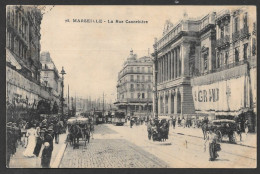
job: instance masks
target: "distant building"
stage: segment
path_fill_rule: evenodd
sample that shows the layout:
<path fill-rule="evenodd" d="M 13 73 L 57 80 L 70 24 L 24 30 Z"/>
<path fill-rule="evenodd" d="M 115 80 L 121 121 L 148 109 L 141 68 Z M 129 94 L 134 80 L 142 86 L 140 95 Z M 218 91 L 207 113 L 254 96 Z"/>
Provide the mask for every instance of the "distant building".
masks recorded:
<path fill-rule="evenodd" d="M 199 116 L 207 116 L 212 119 L 217 118 L 230 118 L 243 120 L 248 119 L 250 123 L 250 130 L 254 131 L 256 123 L 256 39 L 256 13 L 254 9 L 248 9 L 251 7 L 241 7 L 243 8 L 229 9 L 210 13 L 201 18 L 196 19 L 188 18 L 187 13 L 180 22 L 175 25 L 170 25 L 166 23 L 167 26 L 162 37 L 155 44 L 158 50 L 158 58 L 159 62 L 158 67 L 158 108 L 160 116 L 186 117 Z"/>
<path fill-rule="evenodd" d="M 137 59 L 137 55 L 133 54 L 133 50 L 131 50 L 129 55 L 127 59 L 124 63 L 122 70 L 118 73 L 117 92 L 117 101 L 115 104 L 119 110 L 123 110 L 129 116 L 134 114 L 137 115 L 146 115 L 152 111 L 152 92 L 153 84 L 152 80 L 153 72 L 153 63 L 151 58 L 146 56 L 141 58 Z"/>
<path fill-rule="evenodd" d="M 61 81 L 61 77 L 60 79 L 59 73 L 51 57 L 49 52 L 42 52 L 41 54 L 40 61 L 42 66 L 41 71 L 41 83 L 42 83 L 48 87 L 50 87 L 58 94 L 56 95 L 61 95 L 61 92 L 62 90 L 59 84 Z"/>

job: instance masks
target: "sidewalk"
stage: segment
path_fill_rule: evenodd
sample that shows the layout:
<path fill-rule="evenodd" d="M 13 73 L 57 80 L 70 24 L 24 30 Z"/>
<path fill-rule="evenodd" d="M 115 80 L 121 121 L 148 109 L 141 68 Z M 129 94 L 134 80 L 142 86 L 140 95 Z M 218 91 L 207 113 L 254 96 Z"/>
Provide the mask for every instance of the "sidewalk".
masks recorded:
<path fill-rule="evenodd" d="M 17 149 L 16 153 L 12 158 L 11 156 L 10 164 L 10 168 L 41 168 L 41 158 L 39 157 L 28 158 L 23 156 L 23 152 L 25 151 L 25 148 L 20 145 L 19 145 Z M 57 167 L 58 164 L 57 163 L 58 160 L 55 158 L 60 158 L 61 153 L 63 153 L 62 150 L 64 149 L 66 137 L 67 137 L 67 134 L 60 134 L 59 144 L 53 143 L 54 148 L 53 149 L 51 161 L 51 167 Z"/>
<path fill-rule="evenodd" d="M 201 128 L 197 128 L 189 127 L 191 128 L 186 127 L 186 128 L 176 126 L 174 130 L 171 125 L 170 131 L 170 135 L 173 131 L 173 133 L 187 135 L 187 136 L 191 136 L 201 138 L 203 138 L 203 133 Z M 257 148 L 256 147 L 257 138 L 256 133 L 248 133 L 247 135 L 244 133 L 242 133 L 242 140 L 241 142 L 239 136 L 236 136 L 236 140 L 238 145 L 253 147 Z"/>

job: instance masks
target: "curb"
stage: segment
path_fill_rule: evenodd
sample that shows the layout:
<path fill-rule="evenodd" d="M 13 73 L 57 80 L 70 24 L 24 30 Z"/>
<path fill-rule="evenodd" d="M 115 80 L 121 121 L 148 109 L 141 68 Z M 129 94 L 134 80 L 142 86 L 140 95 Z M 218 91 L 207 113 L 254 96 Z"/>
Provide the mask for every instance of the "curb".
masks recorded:
<path fill-rule="evenodd" d="M 54 161 L 51 165 L 50 168 L 59 168 L 60 163 L 62 158 L 63 158 L 64 153 L 67 146 L 67 143 L 64 143 L 61 148 L 56 157 Z"/>
<path fill-rule="evenodd" d="M 177 132 L 173 132 L 174 134 L 183 135 L 184 135 L 197 138 L 203 139 L 203 137 L 193 135 L 185 134 Z M 233 144 L 236 145 L 252 148 L 256 148 L 256 147 L 248 145 L 240 144 Z"/>

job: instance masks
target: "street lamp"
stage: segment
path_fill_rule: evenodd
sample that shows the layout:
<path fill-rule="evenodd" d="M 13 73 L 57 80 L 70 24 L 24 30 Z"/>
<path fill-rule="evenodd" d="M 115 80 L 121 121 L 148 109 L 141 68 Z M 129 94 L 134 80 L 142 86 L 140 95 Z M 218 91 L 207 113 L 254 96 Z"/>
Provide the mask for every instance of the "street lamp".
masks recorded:
<path fill-rule="evenodd" d="M 64 68 L 63 66 L 60 74 L 62 75 L 62 81 L 61 85 L 62 89 L 62 93 L 61 96 L 62 94 L 61 99 L 62 114 L 61 116 L 63 117 L 64 115 L 64 109 L 63 111 L 64 103 L 64 96 L 63 98 L 64 94 L 64 75 L 66 74 L 64 70 Z M 60 117 L 59 118 L 60 120 Z"/>
<path fill-rule="evenodd" d="M 155 111 L 154 113 L 155 118 L 158 118 L 158 101 L 157 86 L 157 82 L 158 66 L 158 59 L 157 44 L 157 38 L 155 38 L 154 42 L 155 42 L 153 46 L 154 48 L 154 53 L 151 55 L 155 58 L 153 59 L 154 63 L 154 68 L 155 68 L 154 72 L 155 74 L 155 78 L 154 83 L 155 89 L 154 94 L 155 92 L 154 98 L 155 96 L 155 109 L 154 107 Z"/>

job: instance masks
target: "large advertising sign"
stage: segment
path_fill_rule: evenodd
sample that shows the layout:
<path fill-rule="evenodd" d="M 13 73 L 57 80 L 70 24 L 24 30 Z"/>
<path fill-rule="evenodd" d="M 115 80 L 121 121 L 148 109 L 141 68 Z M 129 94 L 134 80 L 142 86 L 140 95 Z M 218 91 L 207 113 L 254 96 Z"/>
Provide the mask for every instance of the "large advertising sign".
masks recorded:
<path fill-rule="evenodd" d="M 247 76 L 240 76 L 242 77 L 216 82 L 208 85 L 194 86 L 192 88 L 193 98 L 196 112 L 197 111 L 218 111 L 222 112 L 229 111 L 238 111 L 242 108 L 249 107 L 249 81 Z"/>

